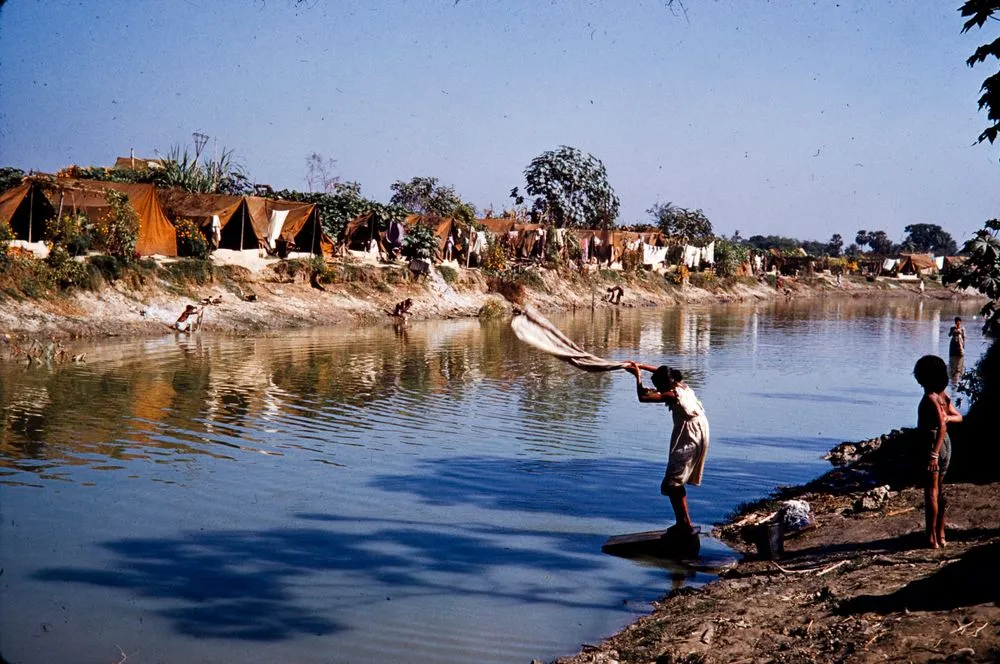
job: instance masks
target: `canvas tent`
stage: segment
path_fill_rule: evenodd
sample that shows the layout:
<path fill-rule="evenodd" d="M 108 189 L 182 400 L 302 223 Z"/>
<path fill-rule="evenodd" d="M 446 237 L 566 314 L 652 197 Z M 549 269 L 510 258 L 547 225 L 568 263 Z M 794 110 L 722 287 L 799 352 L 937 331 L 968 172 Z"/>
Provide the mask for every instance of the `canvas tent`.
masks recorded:
<path fill-rule="evenodd" d="M 938 269 L 933 256 L 929 254 L 901 254 L 897 270 L 898 274 L 903 275 L 914 275 L 922 277 L 937 273 Z"/>
<path fill-rule="evenodd" d="M 44 223 L 58 214 L 75 211 L 83 212 L 89 219 L 96 221 L 108 212 L 110 208 L 105 195 L 110 189 L 125 194 L 138 215 L 140 224 L 136 250 L 139 255 L 152 255 L 177 256 L 176 232 L 161 208 L 154 185 L 81 180 L 71 178 L 32 176 L 25 181 L 32 191 L 28 196 L 31 233 L 33 242 L 41 239 L 41 234 L 35 235 L 35 226 L 44 229 Z M 35 190 L 43 196 L 47 204 L 39 205 Z M 22 214 L 23 201 L 17 210 L 17 215 Z M 39 207 L 44 208 L 37 218 Z M 16 216 L 19 229 L 22 223 Z"/>
<path fill-rule="evenodd" d="M 3 193 L 0 197 L 0 221 L 8 221 L 16 239 L 31 242 L 37 242 L 43 238 L 46 221 L 54 217 L 56 213 L 39 188 L 30 181 L 25 181 L 20 185 Z"/>
<path fill-rule="evenodd" d="M 222 229 L 218 248 L 234 249 L 239 250 L 244 246 L 254 249 L 257 245 L 257 240 L 252 227 L 248 228 L 245 223 L 246 211 L 243 197 L 227 195 L 194 193 L 176 189 L 159 189 L 158 193 L 165 212 L 175 224 L 182 219 L 189 219 L 201 228 L 206 237 L 210 238 L 213 217 L 218 217 Z"/>

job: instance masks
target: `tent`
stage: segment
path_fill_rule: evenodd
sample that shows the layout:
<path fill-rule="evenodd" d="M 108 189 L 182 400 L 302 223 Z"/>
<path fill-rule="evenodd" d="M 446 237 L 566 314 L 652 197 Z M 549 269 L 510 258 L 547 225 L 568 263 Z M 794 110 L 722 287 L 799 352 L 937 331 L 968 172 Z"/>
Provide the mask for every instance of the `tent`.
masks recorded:
<path fill-rule="evenodd" d="M 110 210 L 105 194 L 110 190 L 125 194 L 138 215 L 140 224 L 136 250 L 139 255 L 152 255 L 177 256 L 176 231 L 167 218 L 160 204 L 154 185 L 84 180 L 61 177 L 32 178 L 33 184 L 39 187 L 51 207 L 50 218 L 60 211 L 80 211 L 93 221 L 98 220 Z"/>
<path fill-rule="evenodd" d="M 901 254 L 897 272 L 901 275 L 916 275 L 922 277 L 937 273 L 938 269 L 933 256 L 929 254 Z"/>
<path fill-rule="evenodd" d="M 246 196 L 245 200 L 248 215 L 259 243 L 263 241 L 270 252 L 274 250 L 276 241 L 280 240 L 297 250 L 318 254 L 328 253 L 333 244 L 321 229 L 318 210 L 314 204 L 250 196 Z"/>
<path fill-rule="evenodd" d="M 384 251 L 384 234 L 377 231 L 377 223 L 372 212 L 367 212 L 353 218 L 347 223 L 342 231 L 338 245 L 343 248 L 359 251 L 370 251 L 369 242 L 375 241 L 380 253 Z"/>
<path fill-rule="evenodd" d="M 16 239 L 32 242 L 40 241 L 44 237 L 45 222 L 54 217 L 56 213 L 40 189 L 32 181 L 25 181 L 20 185 L 3 193 L 0 197 L 0 221 L 8 221 Z"/>
<path fill-rule="evenodd" d="M 478 219 L 476 223 L 485 228 L 489 233 L 499 237 L 504 236 L 515 228 L 516 220 L 511 218 L 495 217 L 497 218 L 490 218 Z"/>
<path fill-rule="evenodd" d="M 222 231 L 218 248 L 239 250 L 244 247 L 257 247 L 257 240 L 252 228 L 244 224 L 247 215 L 244 197 L 229 195 L 194 193 L 174 188 L 157 190 L 166 215 L 176 224 L 180 219 L 188 219 L 200 226 L 207 239 L 211 237 L 212 218 L 218 216 Z"/>

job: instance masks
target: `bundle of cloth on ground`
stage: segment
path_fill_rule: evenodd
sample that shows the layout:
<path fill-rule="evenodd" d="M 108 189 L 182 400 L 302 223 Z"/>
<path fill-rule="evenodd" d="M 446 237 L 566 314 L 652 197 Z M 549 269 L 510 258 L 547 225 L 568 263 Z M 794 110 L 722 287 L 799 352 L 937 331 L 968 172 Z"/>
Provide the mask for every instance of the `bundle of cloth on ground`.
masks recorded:
<path fill-rule="evenodd" d="M 560 359 L 582 370 L 593 372 L 611 371 L 625 368 L 628 363 L 605 360 L 583 350 L 538 312 L 531 307 L 527 307 L 512 319 L 511 326 L 516 336 L 522 341 L 544 352 Z"/>

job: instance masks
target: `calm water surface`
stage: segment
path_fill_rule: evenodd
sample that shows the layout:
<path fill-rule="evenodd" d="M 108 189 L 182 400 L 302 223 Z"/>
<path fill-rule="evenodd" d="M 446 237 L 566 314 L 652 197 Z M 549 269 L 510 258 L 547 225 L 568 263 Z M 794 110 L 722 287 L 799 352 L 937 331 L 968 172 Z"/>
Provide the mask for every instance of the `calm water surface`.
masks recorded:
<path fill-rule="evenodd" d="M 0 365 L 0 651 L 13 664 L 52 662 L 166 662 L 523 662 L 569 654 L 626 624 L 672 587 L 711 578 L 692 569 L 660 567 L 602 555 L 599 547 L 609 535 L 668 526 L 670 506 L 658 494 L 670 424 L 666 408 L 636 403 L 631 375 L 588 375 L 539 354 L 516 341 L 506 324 L 460 321 L 417 324 L 408 329 L 326 329 L 260 338 L 170 338 L 86 346 L 88 364 L 47 368 Z M 819 456 L 834 444 L 913 425 L 919 388 L 909 375 L 915 358 L 926 353 L 947 354 L 947 328 L 958 312 L 968 321 L 970 364 L 983 350 L 972 303 L 822 301 L 735 307 L 581 313 L 554 318 L 571 336 L 599 355 L 680 366 L 707 406 L 713 437 L 703 486 L 690 492 L 694 518 L 706 525 L 779 483 L 796 483 L 825 470 Z M 727 558 L 726 549 L 708 539 L 701 550 L 707 564 Z"/>

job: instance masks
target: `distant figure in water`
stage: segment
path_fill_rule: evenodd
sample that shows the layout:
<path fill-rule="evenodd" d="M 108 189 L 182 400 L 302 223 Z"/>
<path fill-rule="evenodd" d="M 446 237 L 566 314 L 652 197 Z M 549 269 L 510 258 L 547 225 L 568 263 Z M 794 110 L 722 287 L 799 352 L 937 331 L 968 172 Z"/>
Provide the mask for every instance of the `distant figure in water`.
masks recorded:
<path fill-rule="evenodd" d="M 709 424 L 703 407 L 691 388 L 684 383 L 682 372 L 665 366 L 655 367 L 630 362 L 625 369 L 636 377 L 637 399 L 642 403 L 665 403 L 672 413 L 673 427 L 670 439 L 668 464 L 660 488 L 661 493 L 669 498 L 677 522 L 667 530 L 669 534 L 690 535 L 695 532 L 688 509 L 685 484 L 700 486 L 709 442 Z M 655 389 L 644 388 L 640 374 L 642 370 L 652 373 L 651 379 Z"/>
<path fill-rule="evenodd" d="M 188 304 L 175 323 L 174 327 L 178 332 L 189 333 L 196 327 L 200 327 L 205 309 Z M 194 321 L 190 320 L 194 316 Z"/>
<path fill-rule="evenodd" d="M 962 321 L 961 317 L 955 317 L 954 324 L 950 329 L 949 336 L 951 338 L 949 346 L 949 357 L 963 357 L 966 341 L 966 330 L 962 325 Z"/>
<path fill-rule="evenodd" d="M 408 298 L 399 302 L 395 305 L 390 315 L 398 319 L 401 323 L 405 324 L 411 308 L 413 304 L 412 298 Z"/>
<path fill-rule="evenodd" d="M 947 430 L 947 423 L 962 421 L 962 416 L 952 403 L 946 392 L 949 380 L 947 366 L 942 358 L 932 355 L 919 358 L 914 367 L 913 374 L 917 381 L 924 389 L 924 394 L 918 406 L 918 416 L 917 429 L 922 443 L 917 451 L 917 462 L 921 467 L 926 457 L 925 501 L 926 537 L 930 548 L 938 548 L 946 545 L 944 525 L 946 500 L 944 495 L 943 482 L 951 460 L 951 443 Z"/>
<path fill-rule="evenodd" d="M 616 285 L 607 289 L 604 299 L 606 301 L 615 304 L 620 304 L 624 291 L 620 285 Z"/>

